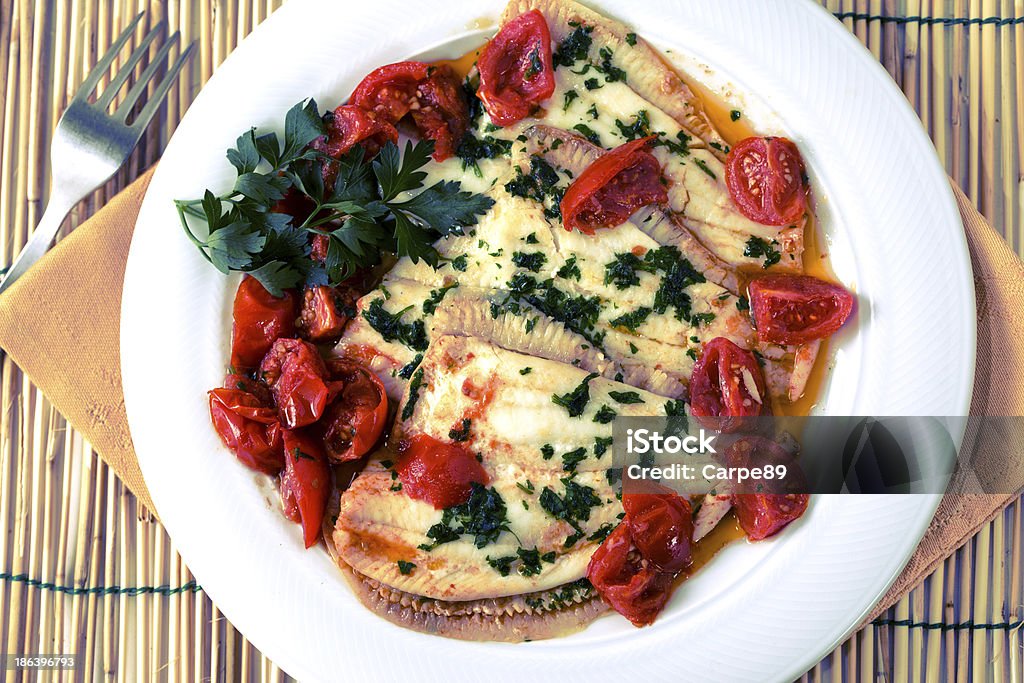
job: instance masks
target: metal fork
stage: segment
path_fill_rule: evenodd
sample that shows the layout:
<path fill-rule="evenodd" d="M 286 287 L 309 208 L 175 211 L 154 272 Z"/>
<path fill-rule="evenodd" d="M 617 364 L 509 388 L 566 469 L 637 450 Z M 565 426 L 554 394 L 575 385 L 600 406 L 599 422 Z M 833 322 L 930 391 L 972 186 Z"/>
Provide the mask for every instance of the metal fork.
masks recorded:
<path fill-rule="evenodd" d="M 181 37 L 177 31 L 167 39 L 111 115 L 106 111 L 165 26 L 164 21 L 157 24 L 144 38 L 93 104 L 87 101 L 145 14 L 141 12 L 120 35 L 91 71 L 61 117 L 55 129 L 51 149 L 51 193 L 44 213 L 26 245 L 8 270 L 0 286 L 1 293 L 29 269 L 48 249 L 66 216 L 74 206 L 109 179 L 127 161 L 191 53 L 195 43 L 189 44 L 155 87 L 154 93 L 129 126 L 127 119 Z"/>

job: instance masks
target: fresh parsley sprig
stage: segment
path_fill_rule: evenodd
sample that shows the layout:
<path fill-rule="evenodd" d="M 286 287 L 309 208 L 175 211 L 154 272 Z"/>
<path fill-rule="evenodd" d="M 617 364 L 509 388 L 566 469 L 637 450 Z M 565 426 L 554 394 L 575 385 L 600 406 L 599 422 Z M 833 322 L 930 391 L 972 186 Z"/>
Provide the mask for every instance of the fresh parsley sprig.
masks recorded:
<path fill-rule="evenodd" d="M 463 191 L 459 182 L 441 181 L 411 196 L 407 194 L 419 189 L 428 175 L 423 170 L 433 151 L 433 141 L 407 142 L 403 153 L 389 141 L 371 161 L 359 145 L 337 160 L 308 146 L 326 132 L 314 99 L 296 104 L 286 115 L 283 141 L 274 133 L 257 135 L 255 127 L 241 135 L 226 156 L 238 173 L 231 191 L 218 195 L 208 190 L 200 200 L 174 200 L 184 231 L 203 256 L 221 272 L 240 271 L 254 276 L 275 296 L 296 285 L 338 284 L 361 268 L 376 265 L 384 251 L 437 265 L 438 255 L 432 244 L 440 235 L 459 234 L 493 206 L 491 198 Z M 311 235 L 326 235 L 329 245 L 322 263 L 311 258 Z M 282 211 L 279 202 L 289 195 L 288 206 L 303 207 L 303 220 Z M 206 238 L 200 237 L 190 225 L 190 218 L 207 223 Z M 328 163 L 335 173 L 332 186 L 325 186 L 322 169 Z"/>

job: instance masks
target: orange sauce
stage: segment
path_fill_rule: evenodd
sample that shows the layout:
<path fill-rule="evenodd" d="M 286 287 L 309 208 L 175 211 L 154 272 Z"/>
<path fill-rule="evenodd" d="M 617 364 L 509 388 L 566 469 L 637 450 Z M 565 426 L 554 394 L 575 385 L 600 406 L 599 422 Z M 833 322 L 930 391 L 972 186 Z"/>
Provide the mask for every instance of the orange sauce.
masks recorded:
<path fill-rule="evenodd" d="M 692 546 L 692 564 L 681 574 L 680 579 L 684 579 L 692 575 L 708 563 L 723 548 L 735 541 L 745 538 L 745 534 L 739 525 L 733 512 L 730 511 L 724 519 L 702 539 Z"/>
<path fill-rule="evenodd" d="M 479 47 L 471 50 L 459 57 L 447 60 L 439 60 L 433 63 L 438 66 L 449 66 L 456 74 L 460 79 L 464 79 L 468 74 L 475 64 L 484 46 Z"/>

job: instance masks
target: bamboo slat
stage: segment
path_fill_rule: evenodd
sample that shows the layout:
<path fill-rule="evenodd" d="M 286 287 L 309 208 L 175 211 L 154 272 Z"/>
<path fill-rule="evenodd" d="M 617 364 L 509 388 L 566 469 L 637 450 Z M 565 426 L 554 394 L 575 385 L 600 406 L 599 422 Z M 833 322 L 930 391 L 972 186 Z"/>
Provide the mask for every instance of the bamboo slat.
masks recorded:
<path fill-rule="evenodd" d="M 17 580 L 0 581 L 0 646 L 8 652 L 77 653 L 83 666 L 76 672 L 48 672 L 41 680 L 279 681 L 288 678 L 235 630 L 205 593 L 174 589 L 191 585 L 192 576 L 163 529 L 6 357 L 0 363 L 0 526 L 0 571 L 46 583 L 46 589 Z M 11 262 L 40 216 L 48 191 L 48 152 L 51 133 L 61 112 L 97 58 L 138 11 L 147 10 L 147 18 L 113 66 L 114 70 L 151 27 L 166 19 L 168 32 L 181 31 L 183 45 L 197 39 L 199 50 L 127 168 L 72 212 L 62 234 L 74 228 L 155 160 L 200 87 L 237 44 L 281 3 L 273 0 L 0 0 L 0 265 Z M 1024 214 L 1024 0 L 821 0 L 884 66 L 918 112 L 945 168 L 1020 255 L 1024 256 L 1021 221 Z M 1024 502 L 1018 500 L 883 617 L 882 623 L 861 629 L 801 678 L 808 681 L 1024 681 L 1024 646 L 1021 629 L 940 628 L 942 624 L 1018 622 L 1024 616 L 1022 560 Z M 109 587 L 165 587 L 165 591 L 128 595 L 102 590 Z M 997 26 L 992 17 L 1018 21 Z"/>

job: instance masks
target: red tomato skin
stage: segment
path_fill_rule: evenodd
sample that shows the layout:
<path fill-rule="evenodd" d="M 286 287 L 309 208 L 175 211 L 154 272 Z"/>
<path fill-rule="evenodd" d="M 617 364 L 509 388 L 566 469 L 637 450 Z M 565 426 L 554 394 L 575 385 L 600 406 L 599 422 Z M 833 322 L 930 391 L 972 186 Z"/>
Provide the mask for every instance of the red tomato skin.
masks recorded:
<path fill-rule="evenodd" d="M 577 229 L 586 234 L 594 234 L 595 228 L 612 227 L 623 223 L 638 209 L 649 204 L 667 202 L 667 191 L 657 159 L 647 149 L 657 136 L 648 136 L 624 144 L 604 154 L 586 168 L 567 189 L 560 203 L 563 225 L 569 231 Z"/>
<path fill-rule="evenodd" d="M 732 500 L 740 526 L 751 541 L 759 541 L 775 535 L 789 524 L 803 515 L 806 510 L 810 496 L 802 493 L 779 494 L 765 493 L 741 493 L 732 495 Z"/>
<path fill-rule="evenodd" d="M 295 295 L 287 289 L 281 298 L 273 297 L 255 278 L 245 276 L 236 292 L 233 309 L 231 366 L 238 370 L 256 368 L 277 338 L 294 336 L 294 324 L 297 313 Z"/>
<path fill-rule="evenodd" d="M 854 296 L 841 286 L 806 275 L 770 275 L 753 280 L 748 287 L 751 312 L 757 328 L 758 339 L 765 342 L 783 344 L 800 344 L 827 337 L 833 334 L 848 320 L 853 310 L 855 302 Z"/>
<path fill-rule="evenodd" d="M 359 363 L 351 360 L 338 358 L 327 360 L 328 374 L 332 382 L 342 384 L 342 388 L 322 418 L 324 447 L 330 461 L 338 463 L 357 459 L 370 452 L 379 440 L 387 424 L 388 401 L 383 384 L 377 375 Z"/>
<path fill-rule="evenodd" d="M 688 501 L 672 492 L 666 493 L 646 493 L 624 494 L 622 500 L 626 515 L 624 522 L 628 529 L 635 545 L 643 557 L 662 571 L 675 575 L 692 562 L 691 541 L 693 534 L 692 512 Z"/>
<path fill-rule="evenodd" d="M 332 485 L 332 473 L 317 437 L 303 430 L 282 430 L 285 454 L 285 467 L 281 477 L 280 488 L 285 516 L 301 523 L 305 547 L 309 548 L 317 543 L 321 533 L 323 519 Z"/>
<path fill-rule="evenodd" d="M 353 287 L 342 285 L 337 287 L 323 286 L 310 287 L 304 290 L 302 307 L 297 320 L 298 332 L 303 338 L 315 343 L 327 343 L 337 341 L 347 324 L 356 313 L 355 305 L 360 295 Z"/>
<path fill-rule="evenodd" d="M 471 483 L 485 484 L 489 481 L 486 472 L 473 454 L 457 444 L 444 442 L 425 434 L 418 434 L 401 442 L 399 448 L 399 460 L 396 467 L 403 491 L 412 498 L 428 502 L 436 509 L 444 509 L 463 503 L 468 500 L 472 491 Z"/>
<path fill-rule="evenodd" d="M 411 116 L 420 135 L 435 142 L 434 159 L 440 162 L 453 155 L 469 124 L 468 108 L 458 79 L 451 67 L 431 65 L 423 62 L 405 61 L 380 67 L 366 76 L 353 92 L 350 102 L 366 111 L 377 120 L 396 125 L 407 115 Z"/>
<path fill-rule="evenodd" d="M 316 348 L 309 343 L 296 339 L 279 339 L 272 346 L 260 366 L 260 376 L 270 387 L 276 403 L 281 424 L 288 430 L 313 424 L 321 417 L 333 393 L 332 388 L 328 386 L 326 367 Z"/>
<path fill-rule="evenodd" d="M 742 423 L 742 419 L 727 419 L 758 416 L 767 412 L 767 390 L 761 369 L 753 353 L 743 349 L 724 337 L 718 337 L 706 343 L 701 356 L 695 364 L 689 385 L 692 414 L 706 427 L 728 432 L 737 429 Z M 749 394 L 742 373 L 743 368 L 749 370 L 759 397 Z"/>
<path fill-rule="evenodd" d="M 733 201 L 742 214 L 753 221 L 767 225 L 780 226 L 793 224 L 800 220 L 806 211 L 807 201 L 807 190 L 803 160 L 795 144 L 786 138 L 776 137 L 750 137 L 741 141 L 730 150 L 725 163 L 725 180 Z"/>
<path fill-rule="evenodd" d="M 477 93 L 494 124 L 504 127 L 511 125 L 528 116 L 535 107 L 553 94 L 555 85 L 550 32 L 543 14 L 535 9 L 508 22 L 488 43 L 478 58 L 477 65 L 480 75 L 480 85 Z M 538 61 L 541 69 L 535 69 Z"/>
<path fill-rule="evenodd" d="M 587 578 L 602 597 L 611 607 L 638 627 L 649 625 L 654 621 L 670 597 L 673 579 L 672 575 L 658 570 L 653 564 L 639 559 L 627 525 L 621 523 L 602 543 L 592 557 L 588 565 Z"/>
<path fill-rule="evenodd" d="M 368 158 L 375 156 L 387 141 L 398 143 L 398 133 L 392 124 L 386 121 L 379 121 L 358 106 L 345 104 L 340 106 L 325 116 L 326 135 L 316 139 L 311 146 L 334 158 L 339 158 L 350 150 L 357 144 L 362 144 Z"/>
<path fill-rule="evenodd" d="M 211 420 L 222 441 L 236 456 L 240 461 L 251 469 L 271 475 L 276 475 L 284 465 L 281 431 L 274 409 L 263 404 L 253 394 L 237 389 L 220 388 L 208 391 Z"/>

